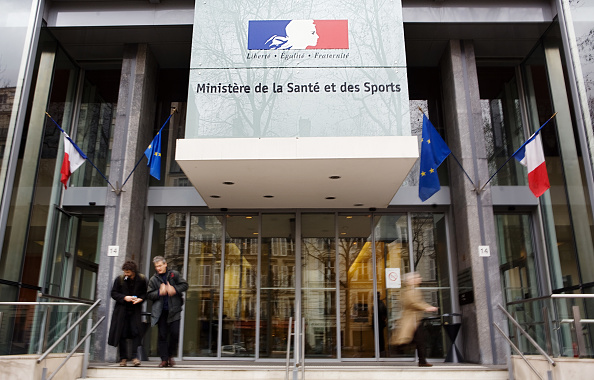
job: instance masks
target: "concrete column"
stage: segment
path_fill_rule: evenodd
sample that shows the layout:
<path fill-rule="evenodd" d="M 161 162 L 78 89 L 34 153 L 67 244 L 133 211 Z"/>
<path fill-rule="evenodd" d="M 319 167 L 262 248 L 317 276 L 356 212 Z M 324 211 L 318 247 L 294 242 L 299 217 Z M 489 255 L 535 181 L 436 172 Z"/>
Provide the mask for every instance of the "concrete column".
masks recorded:
<path fill-rule="evenodd" d="M 97 297 L 103 301 L 98 311 L 99 315 L 107 316 L 106 323 L 103 323 L 97 334 L 95 344 L 95 360 L 116 361 L 117 349 L 107 345 L 108 329 L 111 319 L 114 303 L 110 296 L 111 289 L 114 279 L 121 274 L 121 266 L 128 259 L 136 261 L 139 266 L 142 260 L 141 253 L 145 251 L 143 238 L 146 215 L 146 204 L 148 185 L 148 169 L 145 161 L 139 165 L 124 187 L 120 195 L 112 191 L 108 192 L 106 201 L 97 286 Z M 154 118 L 156 102 L 155 98 L 158 66 L 146 43 L 125 45 L 124 50 L 117 109 L 116 124 L 114 129 L 109 180 L 116 187 L 116 182 L 121 186 L 145 151 L 153 137 Z M 110 245 L 119 246 L 119 255 L 115 257 L 106 256 Z"/>
<path fill-rule="evenodd" d="M 451 183 L 450 183 L 454 232 L 457 251 L 458 274 L 470 271 L 473 286 L 474 302 L 461 306 L 464 355 L 467 361 L 485 364 L 505 364 L 505 343 L 492 326 L 494 320 L 501 324 L 501 316 L 495 305 L 503 302 L 499 271 L 495 224 L 489 184 L 478 196 L 473 186 L 458 165 L 452 160 L 449 165 Z M 478 187 L 488 179 L 489 175 L 485 145 L 474 49 L 472 41 L 451 40 L 440 62 L 443 85 L 443 111 L 449 147 Z M 478 247 L 482 245 L 489 245 L 491 257 L 479 257 Z"/>

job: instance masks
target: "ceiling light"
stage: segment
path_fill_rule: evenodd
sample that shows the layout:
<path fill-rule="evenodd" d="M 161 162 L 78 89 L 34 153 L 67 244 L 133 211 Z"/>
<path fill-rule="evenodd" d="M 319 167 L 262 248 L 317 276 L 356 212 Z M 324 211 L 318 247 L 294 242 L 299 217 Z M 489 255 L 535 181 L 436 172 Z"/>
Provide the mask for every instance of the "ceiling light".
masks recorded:
<path fill-rule="evenodd" d="M 364 205 L 363 203 L 357 203 L 352 206 L 359 207 L 360 207 Z"/>
<path fill-rule="evenodd" d="M 337 198 L 333 196 L 329 196 L 329 197 L 324 198 L 328 200 L 333 200 Z"/>
<path fill-rule="evenodd" d="M 265 195 L 262 197 L 267 198 L 272 198 L 275 196 L 271 195 Z"/>
<path fill-rule="evenodd" d="M 244 218 L 248 219 L 252 219 L 254 217 L 251 216 L 247 216 Z"/>
<path fill-rule="evenodd" d="M 333 175 L 329 177 L 329 178 L 334 180 L 339 179 L 342 177 L 337 175 Z"/>
<path fill-rule="evenodd" d="M 351 219 L 354 217 L 352 216 L 346 216 L 347 219 Z"/>
<path fill-rule="evenodd" d="M 220 198 L 220 195 L 212 195 L 209 197 L 214 198 Z"/>
<path fill-rule="evenodd" d="M 234 185 L 235 183 L 231 181 L 224 181 L 223 184 L 226 185 Z"/>

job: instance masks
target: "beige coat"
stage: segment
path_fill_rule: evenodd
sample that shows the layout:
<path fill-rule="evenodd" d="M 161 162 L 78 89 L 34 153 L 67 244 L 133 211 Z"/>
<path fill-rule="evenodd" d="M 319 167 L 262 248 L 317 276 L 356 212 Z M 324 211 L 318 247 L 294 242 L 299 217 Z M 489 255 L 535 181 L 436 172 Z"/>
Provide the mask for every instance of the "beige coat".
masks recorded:
<path fill-rule="evenodd" d="M 416 287 L 407 286 L 404 291 L 402 297 L 402 302 L 403 312 L 396 334 L 392 335 L 391 344 L 400 345 L 410 343 L 419 324 L 425 310 L 432 306 L 423 301 L 420 291 Z"/>

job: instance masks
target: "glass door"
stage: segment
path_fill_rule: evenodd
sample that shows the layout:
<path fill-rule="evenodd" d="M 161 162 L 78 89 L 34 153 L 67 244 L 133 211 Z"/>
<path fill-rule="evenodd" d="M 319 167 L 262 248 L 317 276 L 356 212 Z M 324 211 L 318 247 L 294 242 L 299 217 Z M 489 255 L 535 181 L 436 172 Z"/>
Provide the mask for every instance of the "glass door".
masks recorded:
<path fill-rule="evenodd" d="M 329 213 L 327 214 L 302 214 L 301 219 L 301 249 L 302 287 L 301 292 L 302 316 L 305 320 L 305 358 L 337 358 L 336 287 L 335 263 L 336 259 L 335 246 L 335 214 Z"/>
<path fill-rule="evenodd" d="M 223 292 L 221 352 L 221 357 L 254 357 L 256 353 L 257 276 L 258 264 L 259 218 L 252 215 L 226 216 L 226 233 L 224 259 L 224 279 Z"/>
<path fill-rule="evenodd" d="M 262 223 L 260 278 L 260 322 L 259 358 L 286 358 L 289 317 L 295 318 L 295 274 L 296 270 L 295 255 L 295 236 L 296 218 L 295 214 L 262 214 Z"/>
<path fill-rule="evenodd" d="M 402 275 L 411 271 L 410 260 L 410 250 L 408 232 L 408 219 L 406 214 L 397 214 L 393 215 L 375 216 L 374 227 L 376 258 L 377 284 L 378 312 L 378 346 L 380 357 L 398 357 L 394 347 L 390 343 L 395 337 L 402 312 L 401 301 Z"/>
<path fill-rule="evenodd" d="M 188 251 L 188 266 L 187 279 L 189 286 L 186 296 L 183 344 L 183 356 L 196 357 L 217 357 L 218 338 L 220 286 L 222 247 L 221 241 L 223 228 L 220 216 L 202 215 L 190 215 L 190 235 Z"/>
<path fill-rule="evenodd" d="M 402 312 L 401 297 L 402 284 L 394 280 L 415 269 L 425 278 L 420 288 L 425 301 L 440 308 L 439 314 L 427 315 L 423 323 L 429 358 L 443 358 L 445 340 L 439 315 L 451 312 L 451 303 L 445 215 L 441 213 L 351 214 L 333 212 L 319 213 L 290 213 L 286 212 L 231 215 L 208 215 L 184 213 L 155 214 L 154 220 L 151 256 L 163 254 L 172 268 L 182 271 L 186 261 L 189 287 L 184 307 L 183 358 L 231 358 L 282 359 L 286 357 L 289 318 L 305 320 L 305 358 L 311 359 L 374 360 L 400 358 L 411 360 L 415 355 L 413 350 L 396 352 L 392 340 L 398 330 Z M 297 310 L 299 298 L 301 312 Z"/>
<path fill-rule="evenodd" d="M 340 296 L 341 339 L 341 348 L 342 358 L 375 358 L 374 305 L 376 299 L 374 291 L 374 274 L 373 251 L 371 243 L 371 215 L 339 215 L 337 224 L 338 230 L 338 245 Z"/>

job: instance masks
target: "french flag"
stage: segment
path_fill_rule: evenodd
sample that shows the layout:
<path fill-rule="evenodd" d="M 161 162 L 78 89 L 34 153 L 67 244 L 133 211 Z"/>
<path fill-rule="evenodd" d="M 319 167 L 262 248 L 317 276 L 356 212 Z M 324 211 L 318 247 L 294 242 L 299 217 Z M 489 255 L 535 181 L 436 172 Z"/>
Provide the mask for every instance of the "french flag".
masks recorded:
<path fill-rule="evenodd" d="M 349 49 L 348 30 L 348 20 L 250 20 L 248 26 L 248 50 L 285 50 L 290 49 L 294 50 L 313 49 Z"/>
<path fill-rule="evenodd" d="M 64 156 L 62 165 L 61 170 L 61 181 L 64 185 L 64 188 L 67 189 L 67 183 L 72 173 L 78 169 L 85 161 L 87 157 L 65 132 L 63 132 L 64 136 Z"/>
<path fill-rule="evenodd" d="M 529 187 L 535 196 L 539 197 L 550 188 L 550 185 L 548 175 L 546 168 L 540 132 L 540 129 L 532 136 L 515 152 L 513 156 L 517 160 L 523 165 L 527 167 L 528 173 L 528 179 Z"/>

